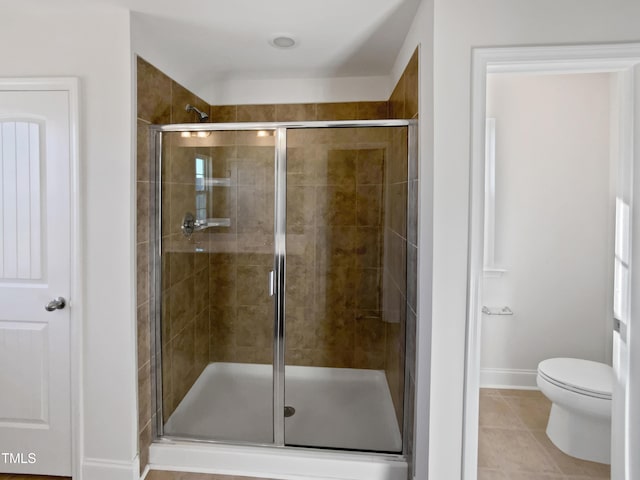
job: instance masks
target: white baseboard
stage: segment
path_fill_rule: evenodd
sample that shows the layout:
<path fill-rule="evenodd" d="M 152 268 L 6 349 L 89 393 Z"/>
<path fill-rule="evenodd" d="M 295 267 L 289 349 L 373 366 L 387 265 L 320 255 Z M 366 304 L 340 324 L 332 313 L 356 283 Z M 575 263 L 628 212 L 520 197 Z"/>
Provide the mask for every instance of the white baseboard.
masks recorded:
<path fill-rule="evenodd" d="M 150 470 L 150 466 L 147 464 L 144 470 L 140 476 L 140 480 L 145 480 Z"/>
<path fill-rule="evenodd" d="M 537 390 L 538 388 L 536 382 L 537 370 L 513 369 L 482 368 L 480 372 L 480 388 L 487 388 L 520 389 Z"/>
<path fill-rule="evenodd" d="M 125 462 L 110 460 L 90 458 L 86 458 L 83 462 L 82 471 L 82 480 L 139 480 L 140 476 L 139 457 L 137 456 L 132 462 Z"/>

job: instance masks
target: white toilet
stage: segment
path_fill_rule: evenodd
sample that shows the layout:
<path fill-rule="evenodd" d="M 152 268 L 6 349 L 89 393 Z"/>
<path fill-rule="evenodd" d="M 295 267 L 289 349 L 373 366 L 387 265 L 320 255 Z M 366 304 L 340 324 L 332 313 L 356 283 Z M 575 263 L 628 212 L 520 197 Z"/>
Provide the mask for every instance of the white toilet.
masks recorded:
<path fill-rule="evenodd" d="M 538 366 L 537 384 L 543 394 L 552 402 L 552 406 L 546 432 L 551 441 L 566 454 L 582 459 L 601 463 L 610 464 L 611 436 L 611 399 L 613 383 L 613 372 L 611 367 L 605 364 L 591 361 L 571 358 L 553 358 L 542 361 Z"/>

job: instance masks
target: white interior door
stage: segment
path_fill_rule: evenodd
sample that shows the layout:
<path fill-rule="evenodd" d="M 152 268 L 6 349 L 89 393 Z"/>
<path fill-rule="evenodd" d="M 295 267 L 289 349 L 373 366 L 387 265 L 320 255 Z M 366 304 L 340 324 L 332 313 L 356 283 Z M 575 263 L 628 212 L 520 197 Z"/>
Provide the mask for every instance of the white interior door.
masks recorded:
<path fill-rule="evenodd" d="M 70 115 L 69 91 L 6 91 L 0 82 L 0 453 L 0 472 L 63 475 L 71 476 L 70 314 L 69 309 L 71 245 L 70 224 Z M 44 306 L 58 297 L 66 298 L 66 306 L 46 311 Z"/>
<path fill-rule="evenodd" d="M 634 102 L 629 100 L 634 96 L 631 92 L 640 90 L 634 84 L 634 74 L 630 71 L 619 73 L 616 87 L 618 99 L 617 118 L 611 119 L 621 125 L 629 125 L 621 129 L 617 124 L 612 132 L 618 132 L 616 203 L 613 311 L 614 321 L 613 350 L 612 360 L 615 378 L 612 402 L 612 429 L 611 476 L 612 480 L 630 479 L 629 464 L 629 410 L 633 404 L 629 396 L 629 364 L 630 354 L 628 333 L 631 319 L 632 297 L 632 271 L 637 268 L 633 255 L 640 239 L 632 235 L 634 211 L 638 206 L 633 204 L 639 185 L 634 184 L 634 170 L 639 169 L 634 164 L 634 123 Z"/>

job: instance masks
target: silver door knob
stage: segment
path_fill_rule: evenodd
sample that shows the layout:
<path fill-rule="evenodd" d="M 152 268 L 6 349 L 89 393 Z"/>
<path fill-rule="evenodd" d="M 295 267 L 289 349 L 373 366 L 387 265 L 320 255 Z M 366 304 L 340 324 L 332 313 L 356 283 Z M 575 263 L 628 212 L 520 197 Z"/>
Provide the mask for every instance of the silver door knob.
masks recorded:
<path fill-rule="evenodd" d="M 66 300 L 62 297 L 58 297 L 58 298 L 51 301 L 45 306 L 45 310 L 51 312 L 56 310 L 63 309 L 66 305 Z"/>

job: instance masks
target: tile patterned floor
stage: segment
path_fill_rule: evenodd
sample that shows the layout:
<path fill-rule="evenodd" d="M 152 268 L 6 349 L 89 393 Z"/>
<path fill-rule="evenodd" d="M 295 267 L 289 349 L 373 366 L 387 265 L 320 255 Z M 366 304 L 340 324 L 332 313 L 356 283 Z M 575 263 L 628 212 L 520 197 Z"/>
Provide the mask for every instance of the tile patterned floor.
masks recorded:
<path fill-rule="evenodd" d="M 545 431 L 551 404 L 539 391 L 515 390 L 481 389 L 480 396 L 479 448 L 478 463 L 478 480 L 610 480 L 610 469 L 608 465 L 579 460 L 565 454 L 555 447 L 547 437 Z"/>

